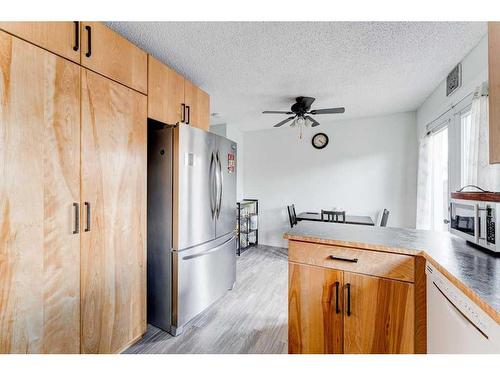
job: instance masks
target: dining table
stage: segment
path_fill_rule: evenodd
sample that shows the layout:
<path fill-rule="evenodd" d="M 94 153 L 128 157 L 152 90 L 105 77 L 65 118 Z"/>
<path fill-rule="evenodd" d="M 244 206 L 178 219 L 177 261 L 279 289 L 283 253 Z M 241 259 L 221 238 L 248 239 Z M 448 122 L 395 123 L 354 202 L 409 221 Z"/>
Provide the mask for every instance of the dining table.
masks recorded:
<path fill-rule="evenodd" d="M 345 224 L 365 225 L 370 226 L 374 226 L 375 224 L 371 217 L 369 216 L 349 215 L 345 215 Z M 298 221 L 308 221 L 323 222 L 323 220 L 320 212 L 303 212 L 295 216 Z"/>

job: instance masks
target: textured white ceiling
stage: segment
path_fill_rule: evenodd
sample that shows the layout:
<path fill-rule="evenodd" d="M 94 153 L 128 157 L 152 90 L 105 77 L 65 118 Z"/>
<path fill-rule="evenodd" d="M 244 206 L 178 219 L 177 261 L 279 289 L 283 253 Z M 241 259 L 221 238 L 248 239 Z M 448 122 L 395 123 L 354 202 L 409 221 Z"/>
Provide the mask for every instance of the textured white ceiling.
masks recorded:
<path fill-rule="evenodd" d="M 211 111 L 220 114 L 212 119 L 212 123 L 227 122 L 228 126 L 236 126 L 242 130 L 267 129 L 284 117 L 279 115 L 261 115 L 262 110 L 288 110 L 295 96 L 311 96 L 316 98 L 313 108 L 346 106 L 346 114 L 315 116 L 319 122 L 415 110 L 448 73 L 486 34 L 486 24 L 481 22 L 240 22 L 108 22 L 109 26 L 201 87 L 211 95 L 212 105 Z"/>

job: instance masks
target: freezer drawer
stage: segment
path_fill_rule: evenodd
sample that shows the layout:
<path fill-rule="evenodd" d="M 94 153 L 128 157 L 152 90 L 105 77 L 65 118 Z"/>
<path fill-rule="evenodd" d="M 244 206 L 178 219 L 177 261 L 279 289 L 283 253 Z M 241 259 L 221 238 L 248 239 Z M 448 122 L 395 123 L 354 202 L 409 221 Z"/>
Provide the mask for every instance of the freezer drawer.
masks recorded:
<path fill-rule="evenodd" d="M 236 238 L 233 233 L 217 240 L 183 251 L 173 251 L 173 265 L 174 279 L 173 294 L 174 298 L 173 307 L 173 335 L 180 334 L 184 325 L 222 296 L 234 285 L 236 278 Z"/>

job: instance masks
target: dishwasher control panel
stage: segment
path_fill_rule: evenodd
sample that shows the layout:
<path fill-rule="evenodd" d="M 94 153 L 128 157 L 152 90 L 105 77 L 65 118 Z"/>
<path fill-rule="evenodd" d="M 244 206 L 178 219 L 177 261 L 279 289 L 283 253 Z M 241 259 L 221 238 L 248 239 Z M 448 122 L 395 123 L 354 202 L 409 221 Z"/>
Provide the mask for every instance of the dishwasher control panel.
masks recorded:
<path fill-rule="evenodd" d="M 471 329 L 475 329 L 481 333 L 488 341 L 492 347 L 496 348 L 494 351 L 500 353 L 500 325 L 498 324 L 474 302 L 451 282 L 433 266 L 428 261 L 426 267 L 426 272 L 428 280 L 428 287 L 434 286 L 440 294 L 444 297 L 444 301 L 450 305 L 450 308 L 454 309 L 466 319 L 471 324 Z"/>

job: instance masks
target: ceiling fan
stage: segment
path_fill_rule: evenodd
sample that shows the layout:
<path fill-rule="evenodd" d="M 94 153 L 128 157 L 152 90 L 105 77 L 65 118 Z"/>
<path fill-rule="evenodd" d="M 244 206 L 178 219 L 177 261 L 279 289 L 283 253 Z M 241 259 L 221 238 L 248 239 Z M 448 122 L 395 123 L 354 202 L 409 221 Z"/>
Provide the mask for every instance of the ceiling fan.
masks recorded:
<path fill-rule="evenodd" d="M 345 113 L 345 108 L 343 107 L 311 110 L 311 106 L 315 99 L 311 97 L 305 97 L 301 96 L 296 98 L 296 102 L 291 107 L 290 111 L 263 111 L 262 114 L 282 114 L 293 115 L 274 125 L 274 127 L 279 127 L 290 121 L 295 120 L 290 126 L 310 126 L 314 127 L 321 124 L 309 115 L 332 114 Z"/>

